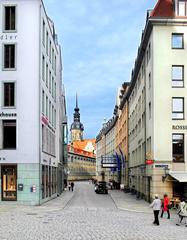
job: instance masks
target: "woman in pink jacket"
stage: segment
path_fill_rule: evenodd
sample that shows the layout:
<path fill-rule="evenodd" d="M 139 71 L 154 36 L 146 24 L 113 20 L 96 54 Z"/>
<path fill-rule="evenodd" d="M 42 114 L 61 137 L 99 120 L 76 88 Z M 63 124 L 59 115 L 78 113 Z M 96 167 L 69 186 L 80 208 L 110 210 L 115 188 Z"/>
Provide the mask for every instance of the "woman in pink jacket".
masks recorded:
<path fill-rule="evenodd" d="M 167 194 L 164 194 L 164 198 L 162 203 L 162 207 L 161 218 L 163 217 L 164 212 L 167 212 L 168 216 L 168 219 L 170 219 L 170 215 L 169 206 L 170 201 Z"/>

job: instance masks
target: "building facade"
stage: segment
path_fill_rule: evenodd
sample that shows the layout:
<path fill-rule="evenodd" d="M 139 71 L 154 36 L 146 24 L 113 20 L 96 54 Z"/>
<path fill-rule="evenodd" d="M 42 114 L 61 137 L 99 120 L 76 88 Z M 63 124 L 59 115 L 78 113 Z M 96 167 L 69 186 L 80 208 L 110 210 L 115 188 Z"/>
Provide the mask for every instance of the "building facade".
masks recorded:
<path fill-rule="evenodd" d="M 88 180 L 95 179 L 96 175 L 96 158 L 95 154 L 93 150 L 91 151 L 86 150 L 76 144 L 73 144 L 68 146 L 68 170 L 69 168 L 68 180 L 71 181 Z M 85 139 L 84 143 L 86 141 Z M 79 142 L 78 140 L 77 143 Z"/>
<path fill-rule="evenodd" d="M 58 44 L 53 22 L 47 15 L 42 0 L 17 1 L 19 0 L 9 1 L 5 0 L 0 2 L 0 10 L 1 14 L 0 25 L 1 38 L 0 36 L 1 53 L 0 64 L 1 64 L 0 75 L 0 90 L 1 94 L 0 107 L 0 201 L 16 201 L 23 204 L 39 205 L 48 200 L 57 196 L 59 188 L 60 193 L 63 187 L 62 184 L 58 186 L 58 166 L 63 163 L 61 149 L 62 129 L 62 108 L 61 93 L 62 69 L 60 47 Z"/>
<path fill-rule="evenodd" d="M 103 167 L 103 165 L 102 161 L 104 161 L 104 159 L 114 159 L 116 158 L 115 145 L 116 145 L 115 140 L 115 129 L 117 118 L 118 117 L 114 114 L 113 118 L 112 118 L 105 123 L 104 122 L 103 127 L 98 135 L 97 134 L 96 141 L 96 172 L 97 180 L 100 181 L 106 181 L 108 182 L 113 180 L 117 181 L 118 177 L 118 175 L 116 167 L 115 168 L 109 167 Z"/>
<path fill-rule="evenodd" d="M 120 178 L 118 181 L 126 187 L 130 186 L 129 185 L 128 180 L 128 107 L 127 94 L 129 86 L 129 83 L 123 83 L 120 89 L 119 98 L 119 106 L 117 109 L 117 118 L 115 136 L 116 141 L 115 142 L 115 147 L 116 153 L 120 159 Z"/>
<path fill-rule="evenodd" d="M 131 190 L 136 193 L 138 197 L 151 201 L 151 200 L 157 192 L 161 198 L 165 192 L 170 198 L 187 197 L 187 148 L 185 144 L 187 137 L 187 121 L 185 108 L 187 99 L 186 85 L 187 67 L 186 54 L 187 22 L 186 18 L 187 14 L 187 0 L 158 0 L 154 9 L 147 12 L 146 24 L 142 34 L 141 41 L 134 67 L 132 71 L 130 84 L 127 92 L 122 93 L 121 101 L 118 112 L 118 118 L 116 132 L 116 150 L 119 154 L 119 145 L 128 157 L 128 177 L 127 181 Z M 106 143 L 102 142 L 102 133 L 97 136 L 97 155 L 106 154 L 100 150 L 106 148 Z M 128 147 L 122 147 L 128 134 Z M 128 123 L 124 123 L 126 118 L 128 113 Z"/>
<path fill-rule="evenodd" d="M 187 97 L 186 88 L 186 43 L 185 39 L 187 35 L 186 28 L 186 11 L 187 1 L 169 1 L 163 0 L 158 2 L 152 11 L 148 11 L 147 20 L 137 58 L 136 63 L 132 75 L 131 85 L 129 93 L 129 157 L 130 185 L 134 187 L 139 194 L 150 200 L 156 192 L 161 196 L 166 192 L 171 197 L 176 197 L 187 196 L 187 172 L 186 157 L 187 149 L 185 145 L 187 136 L 185 127 L 187 123 L 185 111 L 184 111 Z"/>

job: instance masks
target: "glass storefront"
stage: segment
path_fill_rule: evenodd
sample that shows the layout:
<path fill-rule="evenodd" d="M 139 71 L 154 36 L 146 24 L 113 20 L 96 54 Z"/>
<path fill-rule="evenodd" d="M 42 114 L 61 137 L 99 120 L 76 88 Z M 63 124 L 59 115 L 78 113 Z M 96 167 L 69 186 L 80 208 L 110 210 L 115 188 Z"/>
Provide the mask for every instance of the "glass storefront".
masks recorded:
<path fill-rule="evenodd" d="M 57 193 L 57 168 L 55 167 L 50 166 L 42 165 L 42 180 L 41 184 L 42 198 L 43 199 L 50 197 L 54 194 Z"/>
<path fill-rule="evenodd" d="M 2 200 L 5 201 L 16 201 L 17 199 L 17 166 L 2 166 L 1 169 L 1 173 L 2 191 Z"/>

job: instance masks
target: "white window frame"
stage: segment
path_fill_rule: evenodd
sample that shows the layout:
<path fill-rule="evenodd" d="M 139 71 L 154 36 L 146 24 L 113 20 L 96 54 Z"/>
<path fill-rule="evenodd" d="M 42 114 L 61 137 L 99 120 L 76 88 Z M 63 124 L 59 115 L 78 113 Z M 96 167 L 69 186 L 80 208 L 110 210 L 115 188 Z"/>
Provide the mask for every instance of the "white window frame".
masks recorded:
<path fill-rule="evenodd" d="M 2 70 L 5 71 L 16 71 L 17 69 L 17 43 L 13 42 L 9 42 L 7 43 L 3 43 L 2 46 Z M 15 67 L 13 68 L 5 68 L 4 63 L 4 56 L 5 58 L 4 54 L 4 50 L 6 49 L 4 49 L 6 45 L 14 45 L 15 47 Z"/>
<path fill-rule="evenodd" d="M 2 17 L 3 17 L 2 21 L 3 25 L 3 32 L 6 33 L 13 33 L 17 32 L 17 22 L 18 10 L 16 9 L 18 9 L 16 4 L 7 4 L 3 5 L 3 12 Z M 15 30 L 5 30 L 5 7 L 15 7 Z"/>
<path fill-rule="evenodd" d="M 16 109 L 16 105 L 17 91 L 17 87 L 16 82 L 17 81 L 13 80 L 8 81 L 10 80 L 6 80 L 2 81 L 2 89 L 1 87 L 2 91 L 2 96 L 1 100 L 2 104 L 2 109 Z M 4 106 L 4 84 L 6 83 L 14 83 L 14 106 L 9 106 L 11 107 L 7 106 Z"/>

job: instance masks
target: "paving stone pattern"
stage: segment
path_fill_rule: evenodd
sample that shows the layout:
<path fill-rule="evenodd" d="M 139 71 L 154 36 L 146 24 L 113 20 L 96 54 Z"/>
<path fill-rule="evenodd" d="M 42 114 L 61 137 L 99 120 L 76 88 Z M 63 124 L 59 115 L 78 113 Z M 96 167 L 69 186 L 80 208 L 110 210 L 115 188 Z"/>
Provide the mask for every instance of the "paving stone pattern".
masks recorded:
<path fill-rule="evenodd" d="M 75 192 L 66 192 L 62 194 L 62 196 L 47 203 L 39 207 L 13 206 L 4 206 L 0 205 L 0 240 L 98 240 L 168 240 L 180 240 L 186 239 L 187 233 L 187 227 L 183 226 L 176 226 L 176 215 L 172 213 L 172 217 L 169 221 L 166 217 L 160 220 L 160 226 L 156 226 L 152 224 L 153 216 L 151 213 L 122 210 L 117 208 L 113 198 L 109 195 L 95 194 L 93 186 L 88 183 L 82 182 L 84 183 L 76 183 Z"/>

